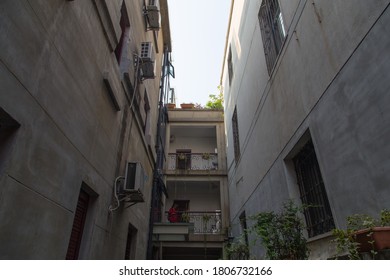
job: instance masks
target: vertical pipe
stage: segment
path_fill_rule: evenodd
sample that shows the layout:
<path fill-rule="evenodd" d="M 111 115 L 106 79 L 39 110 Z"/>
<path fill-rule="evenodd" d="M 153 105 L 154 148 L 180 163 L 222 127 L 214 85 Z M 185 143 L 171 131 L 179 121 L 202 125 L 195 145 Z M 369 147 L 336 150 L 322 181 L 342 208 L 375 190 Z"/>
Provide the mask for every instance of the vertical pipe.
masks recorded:
<path fill-rule="evenodd" d="M 164 50 L 164 54 L 160 87 L 159 106 L 157 127 L 156 144 L 155 148 L 156 150 L 156 158 L 155 167 L 153 173 L 153 180 L 151 200 L 150 210 L 149 225 L 149 232 L 147 252 L 147 259 L 151 260 L 153 257 L 153 225 L 155 221 L 155 215 L 154 211 L 158 205 L 158 191 L 159 183 L 161 179 L 163 160 L 162 162 L 163 154 L 162 156 L 163 147 L 161 147 L 161 126 L 163 110 L 163 103 L 165 87 L 166 71 L 169 62 L 168 57 L 168 49 L 165 45 Z"/>

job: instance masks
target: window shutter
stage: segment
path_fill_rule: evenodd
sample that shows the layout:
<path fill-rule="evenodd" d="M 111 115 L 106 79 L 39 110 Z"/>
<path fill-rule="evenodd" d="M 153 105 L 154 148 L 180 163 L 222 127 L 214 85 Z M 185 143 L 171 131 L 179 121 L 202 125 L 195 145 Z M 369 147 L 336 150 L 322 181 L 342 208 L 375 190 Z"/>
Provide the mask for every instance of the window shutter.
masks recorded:
<path fill-rule="evenodd" d="M 76 209 L 72 230 L 67 252 L 66 259 L 70 259 L 73 260 L 78 259 L 79 251 L 81 243 L 83 231 L 87 213 L 89 201 L 89 195 L 83 190 L 81 190 L 80 193 Z"/>

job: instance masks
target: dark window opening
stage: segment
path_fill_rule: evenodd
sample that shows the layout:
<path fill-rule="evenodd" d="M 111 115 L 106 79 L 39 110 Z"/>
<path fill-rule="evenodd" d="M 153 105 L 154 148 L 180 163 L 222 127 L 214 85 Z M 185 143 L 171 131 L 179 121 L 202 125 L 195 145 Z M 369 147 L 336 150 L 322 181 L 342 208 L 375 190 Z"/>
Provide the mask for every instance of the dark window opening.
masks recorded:
<path fill-rule="evenodd" d="M 231 85 L 233 77 L 233 67 L 232 56 L 231 45 L 229 48 L 228 61 L 227 59 L 228 65 L 228 73 L 229 81 L 229 85 Z"/>
<path fill-rule="evenodd" d="M 263 0 L 260 9 L 258 16 L 259 19 L 262 38 L 267 67 L 269 74 L 271 73 L 278 56 L 281 50 L 285 37 L 285 32 L 283 24 L 283 20 L 278 0 Z"/>
<path fill-rule="evenodd" d="M 14 120 L 11 116 L 0 107 L 0 173 L 1 173 L 9 155 L 12 149 L 14 141 L 13 142 L 14 135 L 17 130 L 20 126 L 20 124 Z"/>
<path fill-rule="evenodd" d="M 89 197 L 88 193 L 81 189 L 79 196 L 74 218 L 71 235 L 66 256 L 66 260 L 74 260 L 78 259 L 84 229 L 90 197 Z"/>
<path fill-rule="evenodd" d="M 328 232 L 335 228 L 334 222 L 324 183 L 322 177 L 314 148 L 311 138 L 293 159 L 294 164 L 302 202 L 304 205 L 311 206 L 304 210 L 304 214 L 306 222 L 309 237 L 311 237 Z"/>
<path fill-rule="evenodd" d="M 148 125 L 150 126 L 150 124 L 148 124 L 150 118 L 149 113 L 150 115 L 150 106 L 149 101 L 146 90 L 145 89 L 144 96 L 144 112 L 145 116 L 144 119 L 144 126 L 143 124 L 144 134 L 145 132 L 146 134 Z"/>
<path fill-rule="evenodd" d="M 249 244 L 248 234 L 247 231 L 247 226 L 246 213 L 244 210 L 244 213 L 243 211 L 239 217 L 240 223 L 244 236 L 244 240 L 246 245 L 248 246 Z"/>
<path fill-rule="evenodd" d="M 177 206 L 177 209 L 176 209 L 179 216 L 178 222 L 184 222 L 183 219 L 182 214 L 187 212 L 188 210 L 189 212 L 189 205 L 190 201 L 188 200 L 174 200 L 174 204 L 178 205 Z"/>
<path fill-rule="evenodd" d="M 124 259 L 126 260 L 135 259 L 135 253 L 137 230 L 135 227 L 130 224 L 129 223 L 128 230 L 127 239 L 125 251 L 125 255 Z"/>
<path fill-rule="evenodd" d="M 236 107 L 233 113 L 232 122 L 233 139 L 234 149 L 235 160 L 237 163 L 240 157 L 240 152 L 239 133 L 238 124 L 237 113 L 237 109 Z"/>
<path fill-rule="evenodd" d="M 118 62 L 119 63 L 120 63 L 123 51 L 126 45 L 127 45 L 125 41 L 129 33 L 130 24 L 129 21 L 128 15 L 126 9 L 125 3 L 123 0 L 121 8 L 121 16 L 120 20 L 121 34 L 119 41 L 115 49 L 115 55 Z"/>
<path fill-rule="evenodd" d="M 182 170 L 187 170 L 191 169 L 191 150 L 187 150 L 187 149 L 185 150 L 176 150 L 177 158 L 177 169 Z"/>

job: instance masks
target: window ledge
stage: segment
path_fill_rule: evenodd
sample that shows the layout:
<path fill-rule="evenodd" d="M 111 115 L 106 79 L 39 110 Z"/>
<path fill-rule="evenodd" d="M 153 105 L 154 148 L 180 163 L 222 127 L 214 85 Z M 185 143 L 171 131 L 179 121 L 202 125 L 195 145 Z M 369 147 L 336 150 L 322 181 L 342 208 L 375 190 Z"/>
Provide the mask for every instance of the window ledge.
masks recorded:
<path fill-rule="evenodd" d="M 308 239 L 307 242 L 308 243 L 316 242 L 317 241 L 323 239 L 328 238 L 333 236 L 333 232 L 332 231 L 322 234 L 318 235 Z"/>

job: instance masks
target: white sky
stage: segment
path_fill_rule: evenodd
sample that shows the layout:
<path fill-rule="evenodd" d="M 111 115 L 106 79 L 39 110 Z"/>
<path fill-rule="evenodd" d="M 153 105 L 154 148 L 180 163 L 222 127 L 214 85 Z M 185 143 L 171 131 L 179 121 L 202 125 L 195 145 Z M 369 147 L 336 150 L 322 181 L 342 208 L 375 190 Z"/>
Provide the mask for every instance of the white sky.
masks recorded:
<path fill-rule="evenodd" d="M 171 80 L 171 87 L 175 88 L 177 104 L 191 102 L 205 105 L 209 98 L 209 94 L 218 94 L 217 90 L 220 80 L 227 27 L 231 1 L 229 0 L 168 0 L 170 23 L 172 42 L 172 55 L 176 78 Z"/>

